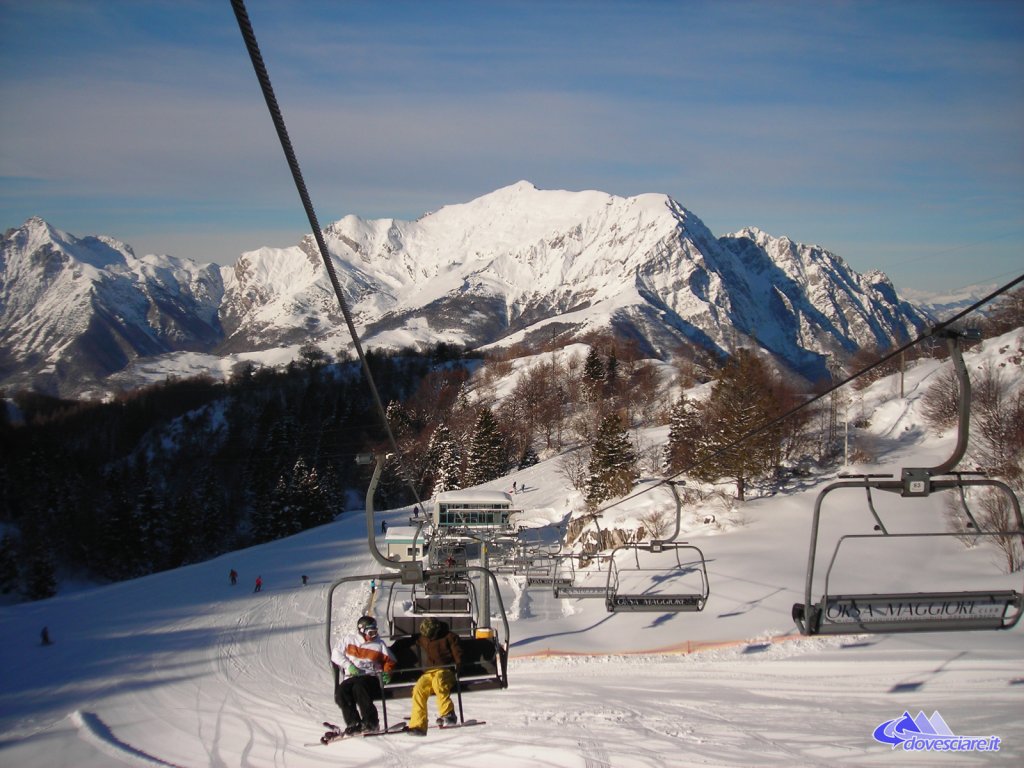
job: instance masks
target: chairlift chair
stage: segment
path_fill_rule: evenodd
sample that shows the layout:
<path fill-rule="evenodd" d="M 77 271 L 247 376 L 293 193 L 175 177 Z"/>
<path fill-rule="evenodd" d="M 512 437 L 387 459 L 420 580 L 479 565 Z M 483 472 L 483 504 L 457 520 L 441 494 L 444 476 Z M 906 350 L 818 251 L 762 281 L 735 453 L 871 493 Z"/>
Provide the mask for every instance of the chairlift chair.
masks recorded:
<path fill-rule="evenodd" d="M 577 553 L 559 556 L 556 566 L 556 575 L 552 588 L 554 598 L 605 598 L 608 594 L 608 583 L 607 574 L 612 558 L 610 554 L 596 554 L 586 555 Z M 577 569 L 576 564 L 586 558 L 596 563 L 596 569 Z"/>
<path fill-rule="evenodd" d="M 926 543 L 967 538 L 977 543 L 994 540 L 1024 545 L 1024 518 L 1015 492 L 1003 481 L 951 471 L 965 454 L 969 433 L 970 383 L 960 348 L 961 333 L 945 333 L 959 384 L 959 420 L 957 444 L 949 460 L 932 468 L 904 468 L 898 479 L 891 475 L 866 475 L 841 479 L 826 486 L 817 496 L 813 516 L 803 603 L 794 604 L 791 617 L 804 635 L 1010 629 L 1021 619 L 1024 587 L 1008 589 L 1004 578 L 996 589 L 957 589 L 836 592 L 832 590 L 833 574 L 841 548 L 869 543 L 872 548 L 910 542 L 922 547 Z M 941 492 L 958 492 L 967 523 L 965 531 L 925 531 L 891 532 L 873 504 L 872 490 L 894 493 L 902 499 L 925 498 Z M 818 552 L 823 503 L 828 495 L 843 488 L 865 488 L 868 510 L 874 520 L 874 533 L 839 535 L 823 579 L 822 598 L 815 600 L 815 564 Z M 987 488 L 1002 496 L 1010 512 L 1006 527 L 996 530 L 982 530 L 966 503 L 967 488 Z M 942 574 L 933 572 L 933 580 Z"/>
<path fill-rule="evenodd" d="M 455 615 L 443 617 L 452 631 L 459 636 L 463 657 L 462 669 L 456 674 L 455 692 L 461 721 L 463 708 L 462 695 L 470 692 L 508 688 L 508 658 L 510 639 L 508 620 L 495 575 L 487 569 L 477 566 L 467 566 L 466 570 L 482 575 L 488 582 L 500 620 L 498 626 L 493 626 L 490 616 L 481 616 L 479 625 L 473 616 Z M 334 595 L 339 588 L 352 583 L 363 584 L 374 578 L 378 585 L 388 584 L 390 590 L 387 623 L 389 633 L 386 639 L 399 663 L 386 684 L 381 679 L 383 726 L 387 728 L 387 701 L 411 697 L 413 689 L 423 670 L 415 642 L 419 627 L 426 615 L 396 615 L 395 588 L 403 583 L 402 573 L 386 572 L 345 577 L 334 582 L 328 590 L 325 635 L 327 660 L 329 668 L 332 647 Z M 424 571 L 424 580 L 432 574 Z"/>
<path fill-rule="evenodd" d="M 605 601 L 608 612 L 695 612 L 703 610 L 709 596 L 709 585 L 704 555 L 698 547 L 684 542 L 650 541 L 652 542 L 623 545 L 612 550 L 607 580 Z M 696 579 L 699 583 L 697 588 L 684 591 L 655 591 L 659 581 L 676 583 L 683 578 L 689 586 Z M 623 565 L 617 555 L 623 551 L 632 551 L 634 566 Z M 683 549 L 693 553 L 693 558 L 684 563 L 679 555 Z M 635 590 L 634 585 L 638 580 L 645 584 L 644 590 Z M 666 553 L 673 555 L 668 564 L 664 563 Z M 645 553 L 645 564 L 641 565 L 640 552 Z M 625 574 L 637 574 L 624 580 Z"/>
<path fill-rule="evenodd" d="M 905 483 L 896 479 L 851 478 L 837 481 L 823 489 L 816 500 L 806 578 L 804 602 L 793 605 L 792 617 L 804 635 L 1007 629 L 1013 627 L 1021 618 L 1024 577 L 1020 591 L 1006 588 L 1004 583 L 993 589 L 940 589 L 932 591 L 910 591 L 905 589 L 858 592 L 837 591 L 833 587 L 840 551 L 864 544 L 879 550 L 883 546 L 894 548 L 906 544 L 916 544 L 919 550 L 927 541 L 951 541 L 969 539 L 976 544 L 1002 537 L 1024 543 L 1024 525 L 1018 500 L 1012 490 L 999 480 L 958 477 L 929 480 L 930 493 L 961 490 L 965 487 L 990 488 L 1003 494 L 1013 514 L 1016 529 L 982 530 L 971 524 L 966 531 L 944 531 L 892 532 L 881 522 L 874 524 L 874 533 L 841 535 L 837 539 L 822 580 L 822 596 L 816 601 L 815 567 L 819 546 L 819 536 L 823 504 L 827 495 L 842 488 L 859 487 L 901 493 Z M 877 521 L 881 519 L 872 503 L 871 512 Z M 939 571 L 921 578 L 939 578 Z"/>
<path fill-rule="evenodd" d="M 543 554 L 531 558 L 526 570 L 526 584 L 527 588 L 538 586 L 550 587 L 554 585 L 556 580 L 556 558 L 552 555 Z"/>
<path fill-rule="evenodd" d="M 414 584 L 411 595 L 411 609 L 413 614 L 428 616 L 453 616 L 472 615 L 473 600 L 471 591 L 455 594 L 419 594 L 420 590 Z M 467 580 L 468 587 L 472 583 Z"/>

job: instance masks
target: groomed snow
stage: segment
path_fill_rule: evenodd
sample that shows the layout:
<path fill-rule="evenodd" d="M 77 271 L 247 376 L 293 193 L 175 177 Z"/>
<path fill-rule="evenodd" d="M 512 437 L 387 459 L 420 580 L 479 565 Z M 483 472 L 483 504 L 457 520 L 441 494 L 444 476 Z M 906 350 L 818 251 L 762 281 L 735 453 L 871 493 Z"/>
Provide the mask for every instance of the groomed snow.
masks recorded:
<path fill-rule="evenodd" d="M 700 614 L 608 614 L 600 600 L 557 600 L 539 587 L 526 591 L 522 577 L 504 577 L 501 595 L 511 623 L 510 687 L 504 691 L 472 693 L 464 698 L 465 714 L 488 724 L 415 739 L 400 735 L 315 747 L 322 719 L 339 720 L 332 696 L 324 633 L 327 587 L 341 576 L 377 572 L 367 551 L 364 514 L 350 511 L 330 525 L 198 565 L 111 586 L 71 592 L 50 600 L 0 608 L 0 765 L 27 768 L 135 766 L 446 766 L 634 768 L 661 766 L 847 766 L 1020 765 L 1024 760 L 1024 630 L 804 638 L 797 636 L 789 610 L 803 595 L 810 519 L 816 495 L 834 473 L 704 520 L 711 508 L 684 509 L 682 538 L 699 546 L 707 559 L 711 595 Z M 899 401 L 892 381 L 880 381 L 861 395 L 880 451 L 874 471 L 931 465 L 949 452 L 951 436 L 933 437 L 917 422 L 916 400 L 935 365 L 926 363 L 908 375 L 906 400 Z M 992 552 L 978 549 L 911 561 L 918 554 L 871 551 L 870 583 L 920 578 L 925 589 L 938 577 L 922 573 L 928 566 L 965 587 L 986 581 L 1005 585 Z M 942 754 L 895 750 L 872 739 L 876 727 L 905 713 L 941 716 L 957 736 L 999 737 L 999 752 Z M 550 461 L 483 487 L 507 491 L 514 479 L 526 489 L 513 497 L 533 526 L 559 521 L 580 502 Z M 868 532 L 863 492 L 836 494 L 829 527 Z M 362 581 L 335 598 L 334 627 L 347 630 L 368 605 L 370 584 Z M 671 495 L 664 487 L 621 504 L 608 514 L 627 523 L 652 510 L 673 510 Z M 909 504 L 902 525 L 939 519 L 941 504 L 935 499 Z M 387 712 L 391 720 L 408 715 L 409 702 L 391 702 Z M 409 508 L 381 513 L 394 526 L 407 521 Z M 997 343 L 969 359 L 973 371 L 994 353 Z M 857 583 L 865 563 L 855 563 L 843 576 Z M 41 627 L 47 626 L 56 644 L 40 647 Z M 242 575 L 237 587 L 227 583 L 232 567 Z M 252 592 L 257 574 L 263 578 L 263 592 Z M 659 588 L 657 573 L 641 588 Z M 891 513 L 900 499 L 885 499 Z M 1019 572 L 1009 582 L 1021 589 Z"/>

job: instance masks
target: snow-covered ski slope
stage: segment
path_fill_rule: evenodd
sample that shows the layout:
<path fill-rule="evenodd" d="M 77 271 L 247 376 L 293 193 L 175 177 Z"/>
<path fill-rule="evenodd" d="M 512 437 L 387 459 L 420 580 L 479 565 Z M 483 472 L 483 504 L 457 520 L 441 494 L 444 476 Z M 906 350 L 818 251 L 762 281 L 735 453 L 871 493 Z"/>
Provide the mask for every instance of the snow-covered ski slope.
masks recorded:
<path fill-rule="evenodd" d="M 502 595 L 513 631 L 508 690 L 466 695 L 465 716 L 488 721 L 483 727 L 430 732 L 425 740 L 396 735 L 313 748 L 324 719 L 338 721 L 323 637 L 327 586 L 342 575 L 376 572 L 366 548 L 364 516 L 350 511 L 328 526 L 179 570 L 0 610 L 0 765 L 22 768 L 98 768 L 112 766 L 238 766 L 296 768 L 325 765 L 640 768 L 659 766 L 846 766 L 1021 765 L 1024 759 L 1024 626 L 1009 631 L 796 638 L 790 607 L 802 599 L 810 520 L 816 493 L 831 477 L 810 478 L 803 487 L 751 502 L 735 512 L 718 511 L 714 525 L 702 522 L 708 510 L 685 510 L 682 538 L 697 544 L 706 556 L 712 595 L 700 614 L 608 614 L 601 600 L 557 600 L 541 588 L 525 591 L 523 578 L 505 577 Z M 878 450 L 877 467 L 931 466 L 948 454 L 952 437 L 931 438 L 917 417 L 915 399 L 936 368 L 928 363 L 909 372 L 903 401 L 892 382 L 878 382 L 864 396 Z M 937 578 L 969 587 L 1015 583 L 998 576 L 992 550 L 938 554 L 928 550 L 922 558 L 912 552 L 860 552 L 842 575 L 855 586 L 860 573 L 881 590 L 887 577 L 911 590 L 928 588 Z M 876 727 L 905 713 L 939 714 L 958 737 L 999 737 L 999 752 L 941 754 L 894 749 L 872 739 Z M 548 461 L 490 486 L 505 489 L 515 479 L 527 488 L 515 498 L 535 524 L 560 520 L 578 498 Z M 361 582 L 335 599 L 335 626 L 347 630 L 368 605 L 370 584 Z M 871 530 L 862 492 L 835 494 L 833 515 L 859 533 Z M 673 509 L 670 492 L 663 488 L 615 508 L 622 525 L 655 509 Z M 942 515 L 939 499 L 913 501 L 899 523 L 906 526 Z M 391 702 L 389 720 L 407 718 L 409 702 Z M 382 513 L 394 525 L 408 518 L 406 509 Z M 55 645 L 40 647 L 41 627 L 48 626 Z M 895 497 L 878 500 L 884 511 L 901 502 Z M 236 587 L 227 578 L 232 567 L 241 575 Z M 263 591 L 253 593 L 255 577 L 263 576 Z M 921 576 L 929 564 L 941 575 Z"/>

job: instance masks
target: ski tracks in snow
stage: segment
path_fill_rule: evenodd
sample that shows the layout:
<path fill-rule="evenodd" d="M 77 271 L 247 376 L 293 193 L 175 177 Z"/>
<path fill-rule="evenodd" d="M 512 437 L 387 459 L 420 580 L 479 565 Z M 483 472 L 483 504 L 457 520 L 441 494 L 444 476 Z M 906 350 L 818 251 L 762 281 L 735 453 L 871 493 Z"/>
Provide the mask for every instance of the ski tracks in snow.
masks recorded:
<path fill-rule="evenodd" d="M 578 740 L 578 744 L 584 760 L 584 768 L 611 768 L 608 752 L 600 741 L 593 737 L 587 726 L 581 726 L 583 737 Z"/>

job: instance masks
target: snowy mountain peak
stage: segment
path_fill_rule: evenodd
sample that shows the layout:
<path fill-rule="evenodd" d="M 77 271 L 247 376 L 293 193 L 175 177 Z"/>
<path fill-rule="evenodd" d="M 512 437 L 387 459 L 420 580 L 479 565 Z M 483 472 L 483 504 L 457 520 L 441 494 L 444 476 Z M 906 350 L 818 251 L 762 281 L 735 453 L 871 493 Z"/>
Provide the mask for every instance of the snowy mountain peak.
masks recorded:
<path fill-rule="evenodd" d="M 29 253 L 56 252 L 75 262 L 101 269 L 114 265 L 123 265 L 128 257 L 134 258 L 134 253 L 130 247 L 119 241 L 106 236 L 97 236 L 78 238 L 54 227 L 39 217 L 31 217 L 19 228 L 5 233 L 5 241 L 9 239 L 18 244 L 20 248 Z"/>
<path fill-rule="evenodd" d="M 447 343 L 468 347 L 569 344 L 594 331 L 609 332 L 638 346 L 643 354 L 667 359 L 688 346 L 719 356 L 731 353 L 737 344 L 756 344 L 796 371 L 812 379 L 824 376 L 826 355 L 850 355 L 865 345 L 885 347 L 912 337 L 926 326 L 926 315 L 898 296 L 884 275 L 859 275 L 829 251 L 750 228 L 718 238 L 698 217 L 667 195 L 652 193 L 623 198 L 598 191 L 543 190 L 524 180 L 467 202 L 447 205 L 414 221 L 347 216 L 327 226 L 323 235 L 364 346 L 396 348 Z M 44 372 L 46 355 L 66 363 L 66 352 L 98 325 L 120 329 L 100 345 L 117 347 L 101 370 L 116 370 L 138 357 L 196 348 L 223 355 L 316 343 L 334 351 L 352 343 L 312 235 L 290 249 L 262 248 L 243 253 L 232 267 L 202 266 L 164 256 L 135 258 L 129 247 L 110 238 L 73 238 L 34 218 L 4 236 L 0 338 L 22 381 Z M 54 291 L 54 275 L 66 273 L 62 280 L 81 286 L 80 279 L 104 286 L 110 304 Z M 47 314 L 31 314 L 46 291 Z M 56 264 L 38 259 L 44 251 Z"/>
<path fill-rule="evenodd" d="M 35 216 L 19 228 L 8 230 L 0 241 L 0 352 L 5 364 L 0 373 L 4 385 L 16 388 L 26 386 L 59 394 L 77 394 L 140 357 L 165 353 L 178 349 L 210 349 L 220 334 L 217 311 L 223 291 L 218 269 L 166 256 L 148 256 L 139 260 L 128 245 L 107 236 L 79 238 L 59 230 Z"/>

